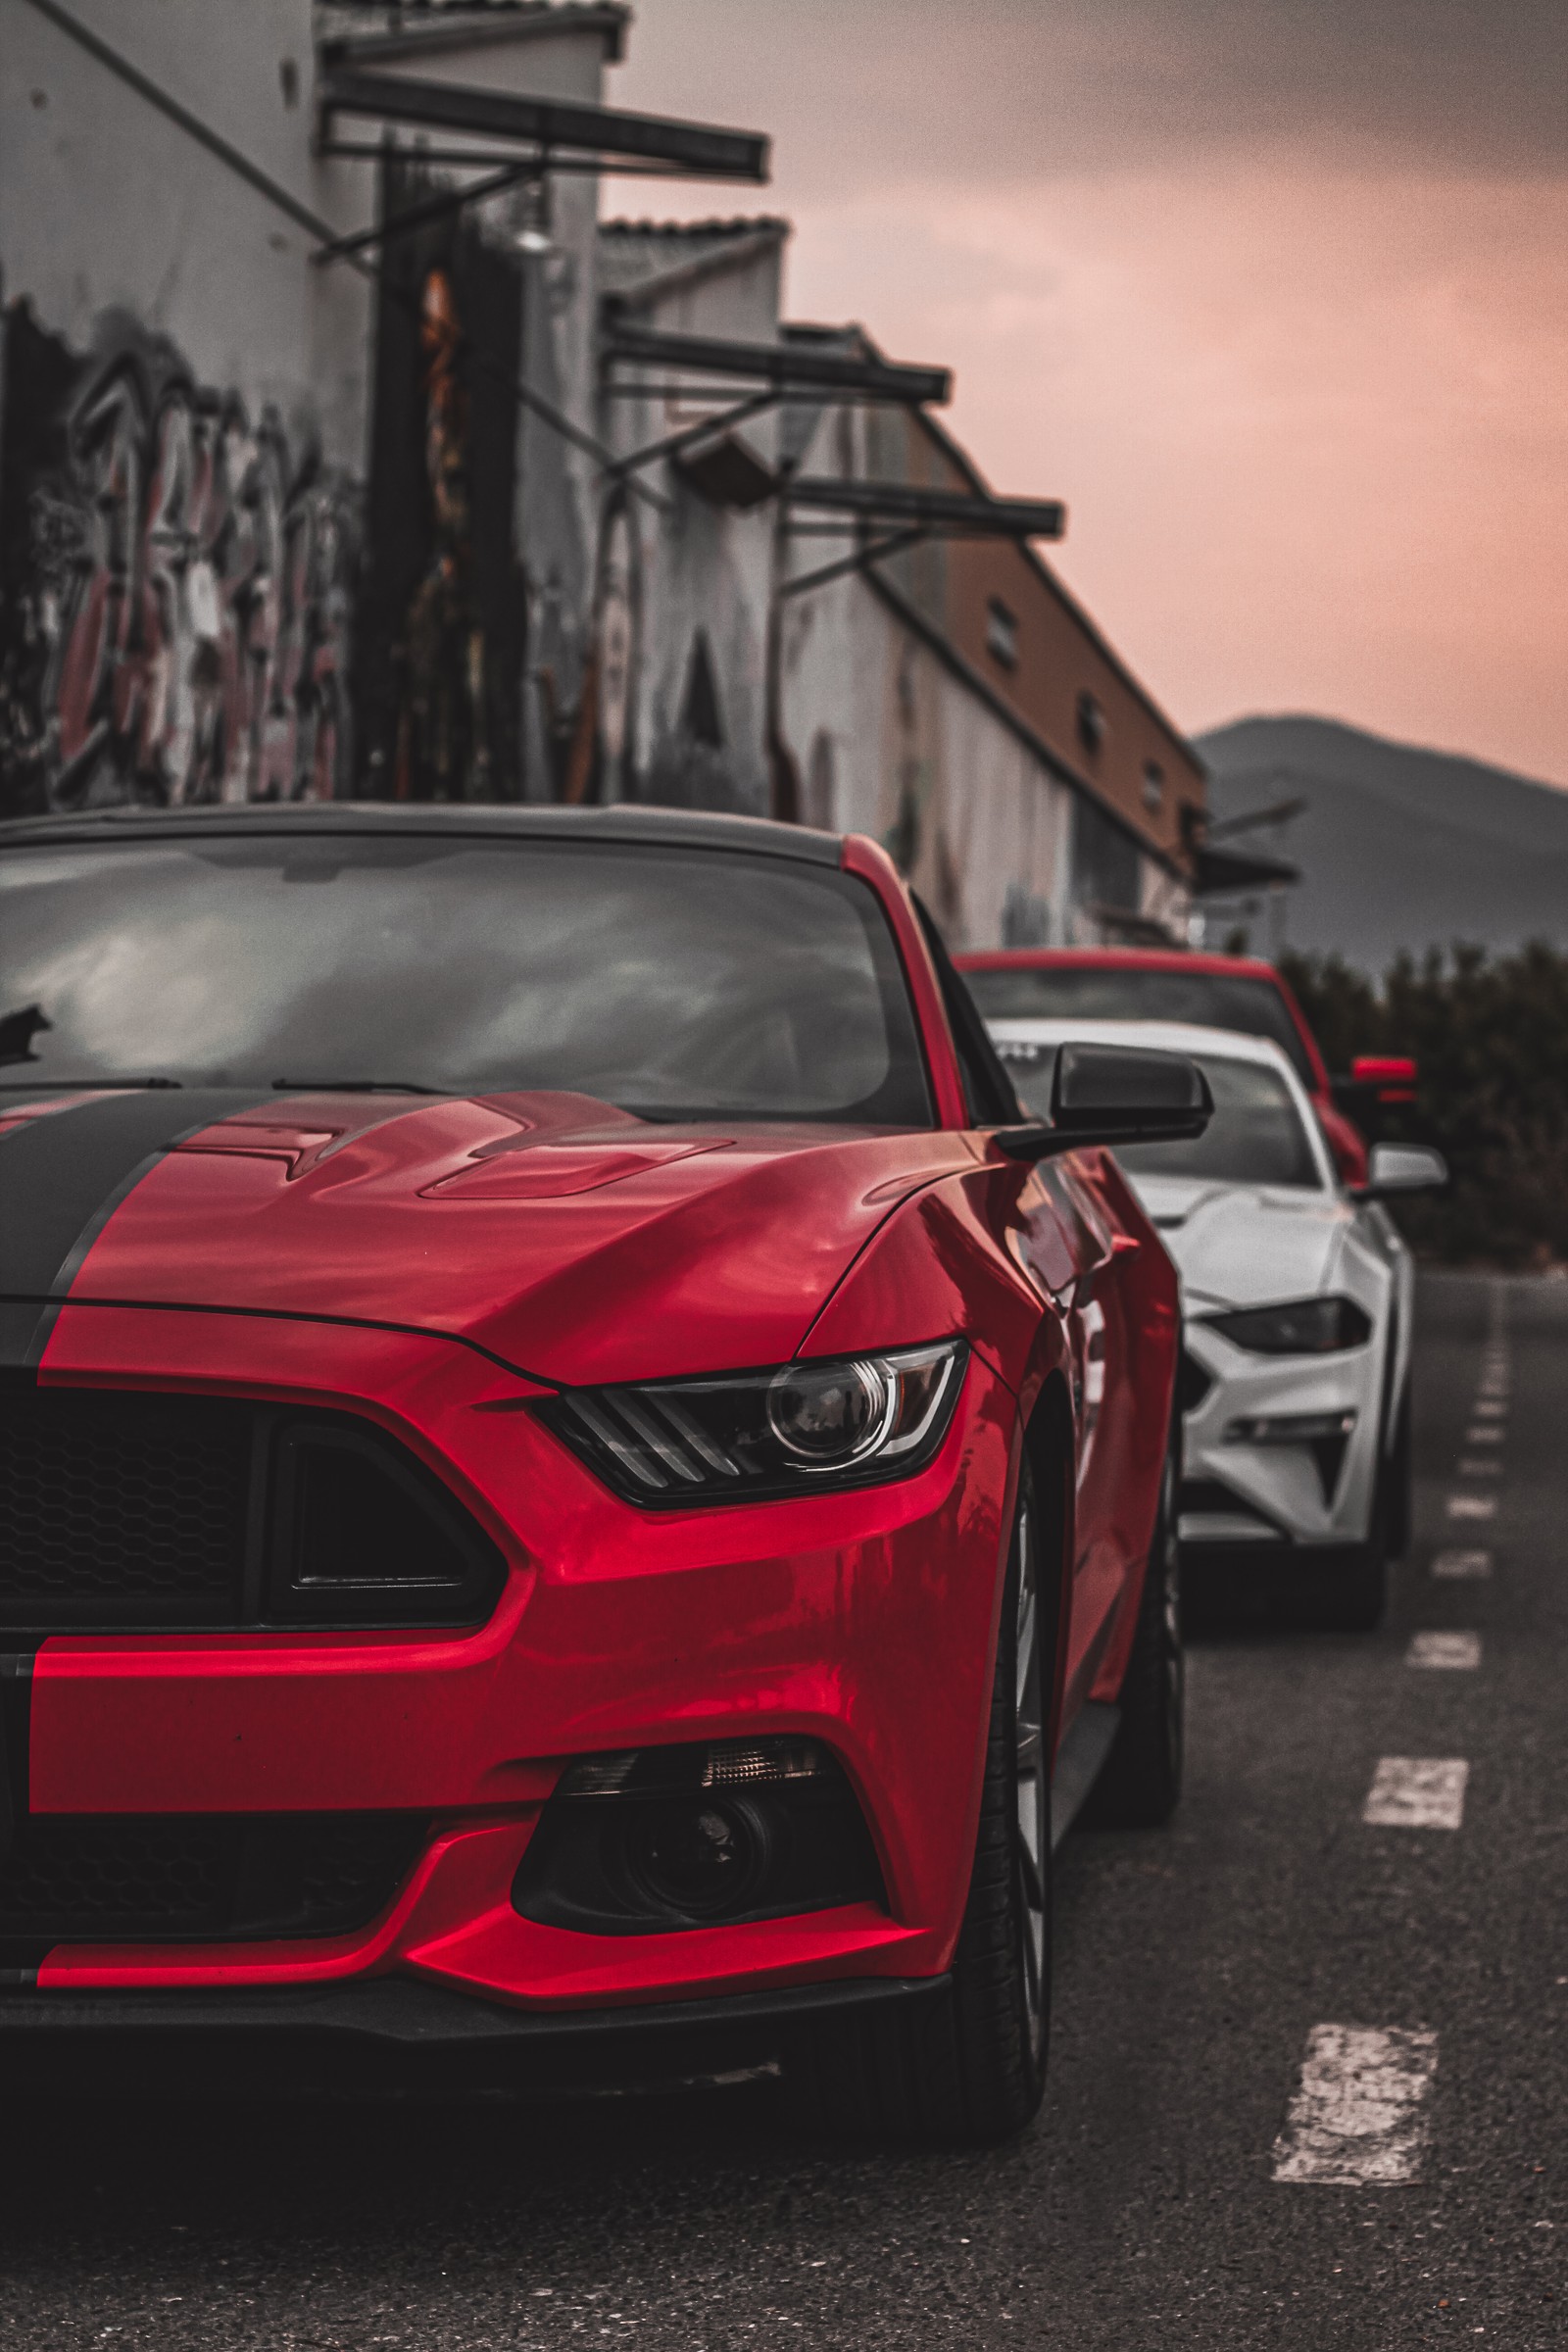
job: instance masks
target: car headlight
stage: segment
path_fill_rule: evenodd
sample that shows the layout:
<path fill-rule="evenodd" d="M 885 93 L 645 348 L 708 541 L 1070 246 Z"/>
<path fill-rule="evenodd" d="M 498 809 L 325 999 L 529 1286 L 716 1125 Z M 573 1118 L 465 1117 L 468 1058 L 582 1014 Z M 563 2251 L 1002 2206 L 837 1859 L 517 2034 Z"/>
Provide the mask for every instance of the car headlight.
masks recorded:
<path fill-rule="evenodd" d="M 1203 1318 L 1204 1324 L 1244 1349 L 1273 1355 L 1303 1355 L 1336 1352 L 1364 1345 L 1371 1335 L 1372 1323 L 1364 1311 L 1348 1298 L 1332 1296 Z"/>
<path fill-rule="evenodd" d="M 567 1390 L 535 1408 L 555 1433 L 618 1494 L 646 1506 L 681 1507 L 768 1499 L 891 1481 L 911 1474 L 933 1459 L 947 1432 L 961 1384 L 967 1344 L 956 1339 L 879 1354 L 792 1362 L 776 1369 L 627 1386 Z"/>

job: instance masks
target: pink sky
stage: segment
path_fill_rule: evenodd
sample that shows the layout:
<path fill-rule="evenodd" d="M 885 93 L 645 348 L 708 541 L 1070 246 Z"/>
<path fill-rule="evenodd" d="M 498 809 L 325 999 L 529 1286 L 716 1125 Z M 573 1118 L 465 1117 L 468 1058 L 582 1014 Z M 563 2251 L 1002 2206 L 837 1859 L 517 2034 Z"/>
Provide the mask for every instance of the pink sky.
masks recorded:
<path fill-rule="evenodd" d="M 796 223 L 786 295 L 793 317 L 861 320 L 892 354 L 956 368 L 950 421 L 1001 491 L 1065 497 L 1071 517 L 1059 568 L 1176 719 L 1193 731 L 1255 710 L 1310 710 L 1568 784 L 1568 163 L 1557 1 L 1392 0 L 642 0 L 612 101 L 764 129 L 775 139 L 769 190 L 608 184 L 606 204 L 629 212 L 784 211 Z"/>

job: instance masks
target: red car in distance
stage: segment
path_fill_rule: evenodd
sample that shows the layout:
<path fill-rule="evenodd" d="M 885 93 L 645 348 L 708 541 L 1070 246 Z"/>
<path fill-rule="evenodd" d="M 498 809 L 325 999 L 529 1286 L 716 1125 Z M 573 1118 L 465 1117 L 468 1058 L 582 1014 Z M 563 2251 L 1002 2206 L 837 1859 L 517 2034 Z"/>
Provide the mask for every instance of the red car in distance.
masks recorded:
<path fill-rule="evenodd" d="M 1149 1020 L 1192 1023 L 1266 1038 L 1282 1049 L 1310 1095 L 1342 1181 L 1354 1188 L 1367 1182 L 1366 1140 L 1341 1106 L 1315 1039 L 1288 984 L 1275 967 L 1262 959 L 1169 950 L 1030 948 L 965 953 L 955 957 L 984 1017 L 998 1019 L 1030 1017 Z M 1362 1056 L 1353 1062 L 1348 1086 L 1379 1102 L 1410 1101 L 1416 1078 L 1415 1062 L 1401 1058 Z"/>
<path fill-rule="evenodd" d="M 1072 1048 L 1059 1056 L 1052 1121 L 1029 1124 L 939 941 L 879 848 L 797 828 L 652 810 L 328 806 L 103 812 L 0 827 L 0 2034 L 12 2080 L 114 2063 L 232 2065 L 503 2085 L 779 2069 L 809 2113 L 975 2141 L 1018 2129 L 1041 2098 L 1048 2006 L 1051 1842 L 1094 1781 L 1102 1818 L 1155 1823 L 1177 1800 L 1183 1718 L 1172 1497 L 1177 1286 L 1167 1254 L 1102 1143 L 1201 1132 L 1205 1082 L 1184 1058 Z"/>

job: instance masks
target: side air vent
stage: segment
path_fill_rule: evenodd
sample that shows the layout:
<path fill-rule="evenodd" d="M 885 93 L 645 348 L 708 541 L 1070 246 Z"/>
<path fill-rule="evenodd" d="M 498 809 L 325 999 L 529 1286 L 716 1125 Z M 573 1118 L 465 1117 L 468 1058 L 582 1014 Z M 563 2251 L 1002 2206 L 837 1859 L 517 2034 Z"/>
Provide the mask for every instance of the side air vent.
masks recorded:
<path fill-rule="evenodd" d="M 390 1450 L 383 1440 L 341 1421 L 284 1424 L 276 1441 L 276 1501 L 271 1612 L 280 1617 L 342 1620 L 346 1607 L 356 1616 L 463 1622 L 486 1615 L 498 1586 L 499 1556 L 467 1516 L 416 1463 Z"/>
<path fill-rule="evenodd" d="M 1175 1388 L 1175 1398 L 1178 1411 L 1184 1415 L 1196 1409 L 1209 1393 L 1213 1385 L 1212 1377 L 1184 1347 L 1179 1357 Z"/>

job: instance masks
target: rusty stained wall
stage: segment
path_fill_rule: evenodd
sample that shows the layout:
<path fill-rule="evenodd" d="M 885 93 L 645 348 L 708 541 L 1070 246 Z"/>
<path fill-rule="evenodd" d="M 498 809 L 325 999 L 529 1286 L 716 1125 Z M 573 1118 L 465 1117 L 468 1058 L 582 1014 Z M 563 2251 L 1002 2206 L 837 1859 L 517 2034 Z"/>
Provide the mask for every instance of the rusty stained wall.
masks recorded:
<path fill-rule="evenodd" d="M 1204 805 L 1204 771 L 1179 732 L 1134 685 L 1048 565 L 1034 563 L 1011 542 L 958 541 L 947 551 L 947 631 L 955 646 L 1067 765 L 1089 782 L 1103 801 L 1154 847 L 1174 856 L 1183 846 L 1181 808 Z M 1016 621 L 1016 660 L 1010 667 L 998 659 L 989 642 L 992 599 L 1000 601 Z M 1087 740 L 1079 725 L 1079 697 L 1087 692 L 1097 702 L 1105 721 L 1098 746 Z"/>
<path fill-rule="evenodd" d="M 749 508 L 725 504 L 704 493 L 679 466 L 662 460 L 642 475 L 668 504 L 662 514 L 628 491 L 611 497 L 601 525 L 593 601 L 600 729 L 592 789 L 596 797 L 766 814 L 771 804 L 765 717 L 768 617 L 775 508 L 769 497 Z M 611 226 L 619 279 L 633 294 L 638 325 L 755 342 L 771 341 L 777 332 L 781 238 L 737 226 L 733 261 L 720 252 L 695 275 L 680 275 L 663 292 L 657 273 L 635 288 L 637 231 Z M 695 397 L 606 401 L 601 428 L 618 452 L 630 453 L 683 429 L 704 414 Z M 778 418 L 766 414 L 744 427 L 744 447 L 762 468 L 777 461 Z M 649 235 L 650 270 L 680 267 L 667 231 Z M 677 380 L 677 370 L 661 368 L 660 382 Z"/>
<path fill-rule="evenodd" d="M 1204 770 L 1183 737 L 1119 661 L 1043 557 L 1004 540 L 956 539 L 917 548 L 887 563 L 886 571 L 904 596 L 1063 764 L 1153 850 L 1174 856 L 1183 847 L 1182 808 L 1203 805 Z M 979 483 L 933 418 L 896 411 L 873 412 L 863 430 L 863 467 L 870 477 L 968 492 Z M 1012 622 L 1013 659 L 1001 659 L 994 641 L 992 604 L 1001 604 Z M 1098 736 L 1081 724 L 1080 698 L 1090 696 L 1102 716 Z M 1027 494 L 1050 494 L 1053 484 L 1025 485 Z"/>
<path fill-rule="evenodd" d="M 802 817 L 809 824 L 869 835 L 888 849 L 930 907 L 954 947 L 1043 944 L 1068 937 L 1072 795 L 920 636 L 858 580 L 847 578 L 789 602 L 784 638 L 785 729 L 802 772 Z"/>

